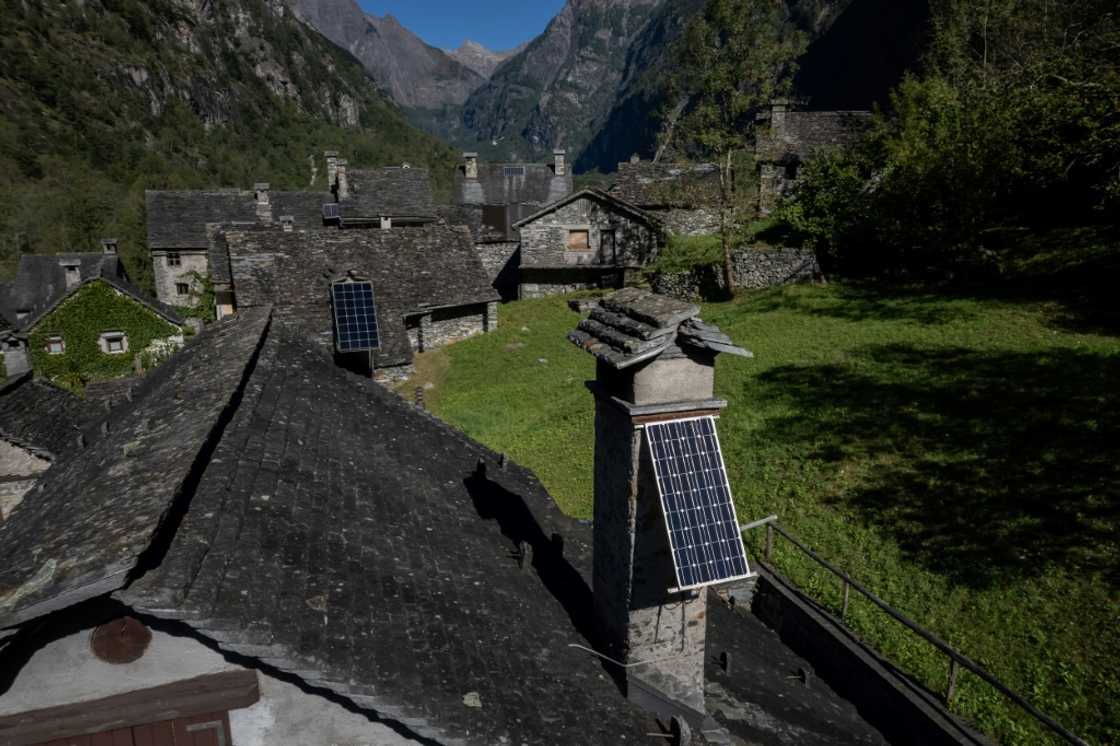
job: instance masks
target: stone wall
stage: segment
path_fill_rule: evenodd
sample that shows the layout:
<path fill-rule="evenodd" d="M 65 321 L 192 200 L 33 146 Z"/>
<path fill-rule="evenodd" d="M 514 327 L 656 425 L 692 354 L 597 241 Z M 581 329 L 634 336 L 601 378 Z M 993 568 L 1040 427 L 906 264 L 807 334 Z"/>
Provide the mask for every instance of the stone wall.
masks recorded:
<path fill-rule="evenodd" d="M 420 353 L 438 348 L 454 342 L 491 331 L 497 327 L 497 303 L 437 310 L 427 314 L 413 316 L 406 318 L 406 327 L 413 349 Z"/>
<path fill-rule="evenodd" d="M 667 209 L 650 211 L 661 223 L 667 233 L 690 236 L 715 235 L 720 232 L 720 221 L 718 209 Z"/>
<path fill-rule="evenodd" d="M 208 251 L 179 251 L 181 266 L 170 267 L 167 263 L 167 251 L 152 251 L 154 281 L 157 299 L 166 304 L 173 306 L 193 306 L 196 302 L 195 297 L 178 295 L 176 287 L 177 283 L 188 283 L 192 293 L 200 293 L 203 285 L 190 275 L 197 272 L 200 277 L 210 277 Z"/>
<path fill-rule="evenodd" d="M 732 258 L 735 289 L 762 289 L 800 282 L 811 282 L 822 275 L 815 253 L 811 250 L 792 248 L 770 249 L 745 248 L 734 252 Z M 718 266 L 702 267 L 683 273 L 664 273 L 656 275 L 650 282 L 655 292 L 688 300 L 699 300 L 719 297 L 724 288 L 722 267 Z"/>
<path fill-rule="evenodd" d="M 520 245 L 517 241 L 486 243 L 475 244 L 485 272 L 491 280 L 492 284 L 504 300 L 513 300 L 517 298 L 518 288 L 518 278 L 520 259 L 518 252 Z"/>
<path fill-rule="evenodd" d="M 597 289 L 622 287 L 625 282 L 626 272 L 612 268 L 598 268 L 589 267 L 566 269 L 523 269 L 521 273 L 522 278 L 519 295 L 522 299 L 538 298 L 574 292 Z"/>

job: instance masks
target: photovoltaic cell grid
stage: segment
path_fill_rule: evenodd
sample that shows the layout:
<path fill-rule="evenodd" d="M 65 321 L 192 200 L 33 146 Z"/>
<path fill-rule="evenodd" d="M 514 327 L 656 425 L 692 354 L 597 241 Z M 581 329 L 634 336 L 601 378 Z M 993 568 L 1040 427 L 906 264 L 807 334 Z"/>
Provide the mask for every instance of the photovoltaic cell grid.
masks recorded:
<path fill-rule="evenodd" d="M 738 579 L 750 574 L 713 417 L 704 417 L 645 425 L 645 430 L 667 527 L 679 589 L 686 589 Z"/>
<path fill-rule="evenodd" d="M 380 344 L 372 284 L 368 282 L 345 282 L 332 285 L 332 297 L 335 320 L 336 346 L 339 352 L 367 351 L 379 348 Z"/>

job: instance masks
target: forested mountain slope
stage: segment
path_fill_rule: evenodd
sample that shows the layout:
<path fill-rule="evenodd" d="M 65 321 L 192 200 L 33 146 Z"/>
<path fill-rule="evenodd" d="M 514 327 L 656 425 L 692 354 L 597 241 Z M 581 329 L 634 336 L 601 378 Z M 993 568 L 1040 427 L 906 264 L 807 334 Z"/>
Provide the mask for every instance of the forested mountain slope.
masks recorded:
<path fill-rule="evenodd" d="M 0 5 L 0 202 L 0 273 L 10 273 L 18 253 L 94 249 L 100 236 L 118 236 L 130 276 L 145 285 L 151 272 L 144 245 L 143 189 L 251 185 L 255 181 L 270 181 L 275 188 L 305 187 L 313 180 L 309 158 L 327 148 L 339 149 L 357 165 L 400 163 L 448 167 L 453 156 L 441 143 L 415 129 L 372 82 L 355 59 L 300 22 L 280 0 L 92 0 L 43 3 L 5 0 Z"/>

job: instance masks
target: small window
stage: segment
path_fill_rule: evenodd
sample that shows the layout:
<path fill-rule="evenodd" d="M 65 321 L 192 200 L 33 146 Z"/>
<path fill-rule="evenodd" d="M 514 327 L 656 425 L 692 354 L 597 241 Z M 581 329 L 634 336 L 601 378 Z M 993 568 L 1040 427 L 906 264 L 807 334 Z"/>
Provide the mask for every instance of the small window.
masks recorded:
<path fill-rule="evenodd" d="M 176 283 L 176 292 L 178 296 L 186 296 L 190 294 L 190 287 L 188 283 Z"/>
<path fill-rule="evenodd" d="M 177 267 L 181 266 L 181 257 L 180 253 L 176 252 L 171 252 L 173 253 L 168 253 L 166 258 L 167 266 L 172 267 Z"/>
<path fill-rule="evenodd" d="M 99 342 L 102 352 L 112 355 L 123 354 L 128 351 L 128 342 L 127 335 L 122 332 L 107 332 L 100 335 Z"/>
<path fill-rule="evenodd" d="M 80 267 L 76 265 L 66 265 L 65 270 L 68 278 L 76 278 L 80 276 Z"/>
<path fill-rule="evenodd" d="M 568 250 L 573 251 L 590 251 L 589 230 L 583 229 L 581 230 L 570 230 L 568 236 Z"/>
<path fill-rule="evenodd" d="M 65 344 L 64 339 L 60 336 L 52 336 L 47 339 L 46 352 L 51 355 L 60 355 L 65 353 Z"/>

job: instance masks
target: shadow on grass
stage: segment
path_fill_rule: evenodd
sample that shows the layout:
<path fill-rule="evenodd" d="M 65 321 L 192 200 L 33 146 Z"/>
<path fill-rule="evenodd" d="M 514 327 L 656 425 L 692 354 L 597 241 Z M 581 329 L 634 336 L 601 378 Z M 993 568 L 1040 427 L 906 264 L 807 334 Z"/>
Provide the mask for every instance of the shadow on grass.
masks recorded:
<path fill-rule="evenodd" d="M 925 324 L 940 324 L 974 319 L 977 312 L 975 308 L 950 305 L 945 293 L 924 288 L 911 287 L 893 288 L 886 292 L 880 285 L 837 285 L 827 294 L 770 293 L 746 300 L 743 307 L 751 313 L 794 312 L 810 316 L 834 318 L 849 321 L 912 321 Z"/>
<path fill-rule="evenodd" d="M 833 499 L 860 512 L 869 522 L 892 533 L 911 558 L 961 584 L 980 588 L 1011 577 L 1036 575 L 1052 567 L 1106 574 L 1113 586 L 1120 585 L 1120 550 L 1116 539 L 1120 515 L 1120 385 L 1120 356 L 1101 356 L 1057 348 L 1041 354 L 986 353 L 965 349 L 926 351 L 901 344 L 864 347 L 855 354 L 866 362 L 858 373 L 841 366 L 779 367 L 760 376 L 761 394 L 814 416 L 771 420 L 759 437 L 788 444 L 821 461 L 872 463 L 858 487 Z"/>

